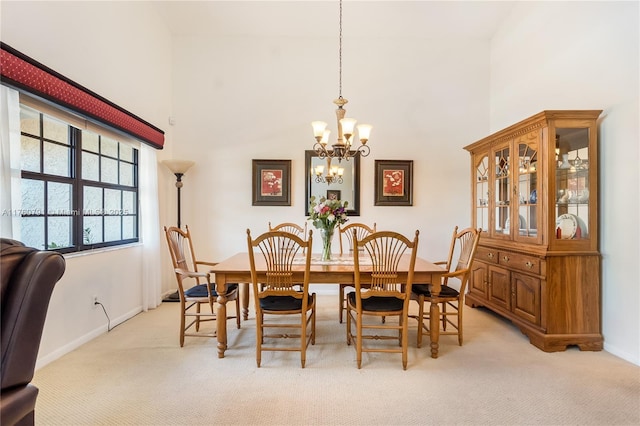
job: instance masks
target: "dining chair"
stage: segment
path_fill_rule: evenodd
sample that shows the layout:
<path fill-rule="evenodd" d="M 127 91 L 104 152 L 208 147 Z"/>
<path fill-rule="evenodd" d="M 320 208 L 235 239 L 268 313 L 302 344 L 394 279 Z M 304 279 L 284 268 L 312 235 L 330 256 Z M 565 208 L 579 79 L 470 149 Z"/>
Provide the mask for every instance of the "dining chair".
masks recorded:
<path fill-rule="evenodd" d="M 403 369 L 407 368 L 408 328 L 408 310 L 415 266 L 419 232 L 416 230 L 413 242 L 398 232 L 386 231 L 375 232 L 359 241 L 355 229 L 353 233 L 355 251 L 354 260 L 354 274 L 355 290 L 347 295 L 347 344 L 351 346 L 352 340 L 356 341 L 357 366 L 361 369 L 363 352 L 401 353 Z M 398 324 L 380 323 L 369 318 L 398 316 Z M 400 346 L 381 346 L 378 341 L 387 339 L 398 340 Z M 363 283 L 363 275 L 360 270 L 370 270 L 370 279 Z M 363 339 L 375 340 L 377 344 L 364 347 Z M 409 254 L 409 261 L 400 266 L 405 254 Z M 398 331 L 398 336 L 391 335 L 388 331 Z M 355 327 L 355 334 L 352 328 L 352 323 Z"/>
<path fill-rule="evenodd" d="M 463 311 L 465 290 L 468 282 L 472 265 L 481 233 L 481 229 L 465 228 L 458 232 L 458 225 L 453 232 L 447 261 L 434 262 L 444 266 L 448 272 L 442 275 L 441 290 L 436 299 L 432 298 L 431 291 L 432 285 L 428 283 L 414 283 L 410 297 L 418 302 L 418 314 L 414 317 L 418 320 L 417 347 L 421 347 L 423 335 L 430 335 L 429 307 L 433 299 L 441 304 L 439 323 L 441 326 L 440 335 L 457 335 L 459 346 L 463 344 Z M 460 284 L 459 291 L 450 286 L 450 279 L 457 279 Z"/>
<path fill-rule="evenodd" d="M 373 223 L 372 227 L 362 223 L 350 223 L 344 226 L 339 225 L 339 232 L 340 254 L 348 253 L 353 254 L 354 244 L 354 229 L 356 232 L 357 238 L 360 240 L 372 233 L 376 231 L 376 223 Z M 351 284 L 339 284 L 339 322 L 343 323 L 343 313 L 346 309 L 345 288 L 354 286 Z"/>
<path fill-rule="evenodd" d="M 203 270 L 208 266 L 215 266 L 215 262 L 201 261 L 196 258 L 189 227 L 185 225 L 185 230 L 175 227 L 165 227 L 164 231 L 171 256 L 178 287 L 181 311 L 180 332 L 180 347 L 184 346 L 185 336 L 198 337 L 216 337 L 215 329 L 211 332 L 201 332 L 200 328 L 203 322 L 213 321 L 217 319 L 214 306 L 218 296 L 215 283 L 212 279 L 212 274 L 208 271 L 199 271 L 199 265 Z M 240 307 L 238 291 L 238 284 L 228 284 L 226 299 L 235 301 L 236 315 L 226 319 L 235 318 L 237 327 L 241 328 L 240 317 Z M 188 331 L 193 327 L 196 332 Z"/>
<path fill-rule="evenodd" d="M 316 294 L 309 294 L 309 281 L 311 258 L 312 232 L 311 230 L 307 240 L 286 231 L 267 231 L 253 240 L 249 229 L 247 229 L 247 241 L 256 314 L 256 363 L 259 368 L 263 351 L 299 351 L 301 355 L 301 367 L 305 367 L 308 344 L 315 344 Z M 276 344 L 276 339 L 283 339 L 298 338 L 298 345 L 289 346 Z M 302 265 L 304 269 L 302 281 L 298 279 L 293 280 L 294 268 L 298 268 Z M 289 334 L 288 330 L 297 329 L 298 334 Z M 295 256 L 305 252 L 304 256 Z M 256 266 L 259 261 L 261 268 Z M 269 339 L 266 345 L 264 339 Z M 293 316 L 298 318 L 295 322 Z M 290 319 L 282 319 L 283 316 Z"/>

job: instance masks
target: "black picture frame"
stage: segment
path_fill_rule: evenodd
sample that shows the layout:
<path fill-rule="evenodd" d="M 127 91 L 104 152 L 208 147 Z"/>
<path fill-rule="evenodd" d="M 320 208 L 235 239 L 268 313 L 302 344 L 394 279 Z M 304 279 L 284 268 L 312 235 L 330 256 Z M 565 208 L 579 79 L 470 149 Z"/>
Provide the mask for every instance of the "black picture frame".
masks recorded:
<path fill-rule="evenodd" d="M 291 206 L 291 160 L 282 160 L 254 159 L 252 162 L 252 206 Z"/>
<path fill-rule="evenodd" d="M 379 206 L 413 206 L 412 188 L 413 172 L 413 160 L 375 160 L 375 184 L 374 205 Z"/>

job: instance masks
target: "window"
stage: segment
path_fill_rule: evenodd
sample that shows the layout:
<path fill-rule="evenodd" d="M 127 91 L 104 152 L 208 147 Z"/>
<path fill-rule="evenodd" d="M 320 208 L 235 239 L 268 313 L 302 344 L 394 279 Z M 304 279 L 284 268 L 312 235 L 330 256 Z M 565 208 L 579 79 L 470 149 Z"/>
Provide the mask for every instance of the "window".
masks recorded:
<path fill-rule="evenodd" d="M 72 252 L 136 242 L 139 238 L 138 211 L 138 149 L 107 130 L 80 128 L 28 105 L 20 104 L 21 138 L 21 240 L 29 246 L 65 252 Z"/>

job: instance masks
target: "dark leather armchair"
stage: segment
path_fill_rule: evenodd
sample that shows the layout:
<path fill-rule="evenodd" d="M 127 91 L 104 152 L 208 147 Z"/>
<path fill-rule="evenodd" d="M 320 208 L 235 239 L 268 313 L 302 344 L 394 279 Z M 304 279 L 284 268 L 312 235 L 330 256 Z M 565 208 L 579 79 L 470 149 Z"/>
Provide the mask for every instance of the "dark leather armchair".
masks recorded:
<path fill-rule="evenodd" d="M 20 242 L 14 240 L 2 238 L 0 242 L 0 276 L 1 332 L 0 337 L 1 347 L 0 382 L 1 387 L 0 400 L 0 422 L 3 426 L 16 425 L 33 425 L 35 405 L 39 389 L 30 383 L 33 377 L 47 309 L 54 286 L 63 275 L 65 268 L 65 260 L 59 253 L 39 250 L 25 246 Z"/>

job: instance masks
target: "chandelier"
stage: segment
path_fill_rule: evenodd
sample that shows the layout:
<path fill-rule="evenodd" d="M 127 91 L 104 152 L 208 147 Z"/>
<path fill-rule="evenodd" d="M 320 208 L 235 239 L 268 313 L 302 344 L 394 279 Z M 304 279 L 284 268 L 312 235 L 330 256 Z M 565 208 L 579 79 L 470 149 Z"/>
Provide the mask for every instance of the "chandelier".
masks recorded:
<path fill-rule="evenodd" d="M 349 101 L 342 97 L 342 0 L 340 0 L 339 27 L 339 97 L 332 102 L 338 106 L 336 110 L 338 135 L 335 143 L 328 147 L 329 136 L 331 131 L 326 129 L 327 123 L 323 121 L 314 121 L 311 123 L 316 141 L 313 147 L 317 155 L 321 158 L 327 158 L 327 175 L 323 178 L 328 184 L 342 179 L 341 168 L 331 166 L 331 158 L 337 158 L 339 163 L 344 159 L 348 161 L 351 157 L 360 154 L 363 158 L 369 155 L 370 149 L 366 144 L 368 140 L 372 126 L 367 124 L 356 125 L 357 120 L 352 118 L 345 118 L 346 111 L 343 107 Z M 316 177 L 316 182 L 322 182 L 323 166 L 317 166 L 315 171 Z M 353 145 L 354 133 L 356 129 L 358 133 L 358 140 L 360 144 L 356 149 Z"/>

